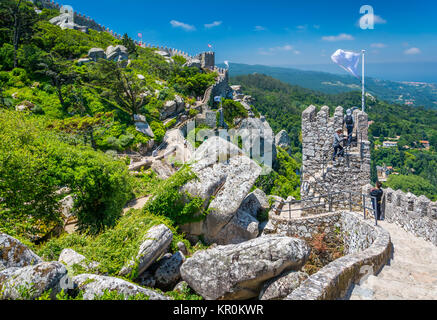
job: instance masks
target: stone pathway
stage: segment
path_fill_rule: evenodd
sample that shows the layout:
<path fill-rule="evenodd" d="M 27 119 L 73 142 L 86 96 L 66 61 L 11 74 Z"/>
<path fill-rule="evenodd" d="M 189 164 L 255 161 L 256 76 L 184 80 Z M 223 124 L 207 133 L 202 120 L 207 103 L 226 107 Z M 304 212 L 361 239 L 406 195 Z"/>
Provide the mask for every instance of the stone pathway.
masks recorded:
<path fill-rule="evenodd" d="M 422 239 L 414 236 L 398 226 L 384 221 L 378 223 L 390 233 L 391 238 L 394 248 L 393 256 L 389 264 L 385 266 L 377 276 L 371 276 L 364 281 L 361 285 L 356 285 L 352 291 L 349 300 L 437 300 L 437 247 Z"/>
<path fill-rule="evenodd" d="M 123 214 L 125 214 L 131 209 L 142 209 L 147 202 L 150 198 L 150 196 L 144 196 L 146 197 L 139 198 L 132 201 L 127 204 L 123 210 Z"/>

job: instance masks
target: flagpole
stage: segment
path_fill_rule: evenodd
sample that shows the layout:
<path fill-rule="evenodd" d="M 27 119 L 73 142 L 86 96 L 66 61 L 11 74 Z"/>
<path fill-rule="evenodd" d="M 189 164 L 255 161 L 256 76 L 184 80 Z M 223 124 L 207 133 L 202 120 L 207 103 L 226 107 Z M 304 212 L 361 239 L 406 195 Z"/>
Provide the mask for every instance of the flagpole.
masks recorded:
<path fill-rule="evenodd" d="M 365 112 L 365 50 L 362 50 L 362 111 Z"/>

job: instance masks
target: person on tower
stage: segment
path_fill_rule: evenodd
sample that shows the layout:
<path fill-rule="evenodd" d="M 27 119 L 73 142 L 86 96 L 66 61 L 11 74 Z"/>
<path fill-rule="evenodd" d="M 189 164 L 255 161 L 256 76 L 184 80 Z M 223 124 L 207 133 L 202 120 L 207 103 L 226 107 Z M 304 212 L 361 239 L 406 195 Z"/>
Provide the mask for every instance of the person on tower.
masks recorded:
<path fill-rule="evenodd" d="M 347 130 L 348 137 L 347 140 L 347 146 L 349 146 L 352 142 L 352 137 L 355 124 L 355 122 L 353 116 L 353 112 L 351 109 L 347 109 L 346 114 L 344 118 L 344 122 L 346 126 Z"/>
<path fill-rule="evenodd" d="M 342 133 L 344 131 L 340 128 L 338 128 L 334 134 L 334 139 L 333 146 L 334 150 L 332 162 L 333 161 L 334 163 L 337 155 L 340 157 L 344 157 L 344 149 L 342 145 L 341 144 L 345 139 Z"/>

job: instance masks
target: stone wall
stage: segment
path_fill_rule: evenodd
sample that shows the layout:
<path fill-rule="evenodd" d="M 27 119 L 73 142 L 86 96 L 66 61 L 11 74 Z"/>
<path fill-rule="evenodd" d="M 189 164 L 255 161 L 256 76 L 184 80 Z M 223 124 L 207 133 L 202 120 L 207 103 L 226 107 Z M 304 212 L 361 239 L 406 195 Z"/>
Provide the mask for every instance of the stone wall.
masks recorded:
<path fill-rule="evenodd" d="M 224 98 L 228 98 L 228 96 L 231 92 L 231 89 L 229 85 L 229 73 L 227 69 L 217 68 L 215 68 L 215 70 L 218 74 L 218 78 L 216 82 L 211 88 L 211 93 L 209 101 L 209 103 L 211 103 L 215 96 L 221 96 Z"/>
<path fill-rule="evenodd" d="M 201 67 L 204 68 L 214 70 L 215 66 L 215 53 L 213 52 L 202 52 L 194 58 L 200 60 L 201 64 Z"/>
<path fill-rule="evenodd" d="M 417 197 L 411 193 L 406 193 L 400 190 L 395 191 L 389 188 L 384 190 L 384 195 L 382 203 L 382 208 L 386 221 L 397 224 L 405 230 L 418 237 L 420 237 L 432 243 L 437 246 L 437 202 L 433 202 L 424 196 Z M 371 188 L 370 184 L 363 187 L 363 193 L 368 194 Z"/>
<path fill-rule="evenodd" d="M 372 220 L 364 221 L 358 214 L 349 212 L 334 212 L 306 218 L 301 218 L 289 220 L 285 219 L 271 218 L 262 235 L 274 234 L 291 235 L 302 237 L 308 237 L 318 232 L 320 228 L 326 232 L 333 232 L 338 229 L 342 232 L 345 245 L 345 251 L 346 255 L 332 262 L 311 276 L 289 295 L 285 300 L 332 300 L 344 297 L 353 283 L 357 283 L 365 274 L 361 268 L 369 265 L 375 275 L 390 260 L 392 247 L 389 233 L 378 226 L 374 226 Z"/>
<path fill-rule="evenodd" d="M 360 195 L 362 187 L 370 182 L 370 164 L 371 160 L 370 151 L 370 144 L 368 140 L 368 117 L 366 113 L 356 110 L 354 114 L 358 139 L 357 146 L 347 151 L 348 157 L 338 160 L 336 164 L 332 164 L 333 145 L 333 138 L 335 130 L 343 126 L 344 111 L 342 107 L 337 107 L 332 118 L 329 114 L 329 107 L 325 106 L 317 113 L 316 107 L 311 105 L 302 113 L 302 134 L 303 146 L 302 150 L 303 158 L 303 166 L 302 181 L 307 182 L 312 188 L 317 189 L 315 195 L 332 192 L 351 191 L 355 193 L 353 200 L 358 203 L 362 202 Z M 308 195 L 302 188 L 301 195 L 304 199 Z"/>
<path fill-rule="evenodd" d="M 79 25 L 82 26 L 98 31 L 107 31 L 111 33 L 116 37 L 119 38 L 120 36 L 114 33 L 104 26 L 103 26 L 92 19 L 90 17 L 75 11 L 73 12 L 74 16 L 74 22 Z M 62 5 L 50 0 L 41 0 L 41 5 L 42 3 L 43 8 L 60 10 L 64 6 Z M 29 0 L 34 3 L 35 1 Z"/>

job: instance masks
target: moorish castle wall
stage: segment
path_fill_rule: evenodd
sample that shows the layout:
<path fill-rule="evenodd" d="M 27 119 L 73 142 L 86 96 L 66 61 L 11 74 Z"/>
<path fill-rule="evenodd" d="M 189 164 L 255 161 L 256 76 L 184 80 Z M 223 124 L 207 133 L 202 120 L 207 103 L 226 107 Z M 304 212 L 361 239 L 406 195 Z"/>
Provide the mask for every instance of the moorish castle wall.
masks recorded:
<path fill-rule="evenodd" d="M 356 194 L 352 197 L 357 203 L 361 202 L 360 194 L 364 185 L 370 183 L 370 167 L 371 161 L 370 148 L 370 144 L 368 140 L 368 115 L 364 112 L 357 110 L 354 111 L 355 127 L 354 136 L 358 138 L 355 145 L 346 151 L 347 156 L 336 163 L 332 163 L 333 146 L 333 139 L 334 133 L 337 128 L 343 128 L 344 111 L 343 107 L 337 107 L 332 118 L 329 113 L 329 107 L 324 106 L 318 113 L 315 106 L 311 105 L 302 113 L 302 152 L 303 156 L 302 181 L 308 182 L 309 188 L 316 189 L 310 194 L 315 196 L 333 192 L 351 191 Z M 307 188 L 301 188 L 301 195 L 303 199 L 309 195 Z"/>

